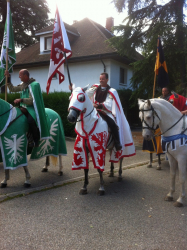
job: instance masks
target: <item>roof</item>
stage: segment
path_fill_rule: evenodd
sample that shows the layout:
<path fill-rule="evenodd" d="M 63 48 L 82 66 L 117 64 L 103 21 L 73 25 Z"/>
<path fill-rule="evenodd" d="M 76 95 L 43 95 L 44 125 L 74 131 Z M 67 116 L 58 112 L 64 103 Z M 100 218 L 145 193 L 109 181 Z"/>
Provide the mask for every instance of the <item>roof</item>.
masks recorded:
<path fill-rule="evenodd" d="M 52 33 L 53 31 L 54 24 L 53 24 L 51 25 L 50 25 L 44 28 L 37 31 L 36 31 L 35 35 L 37 36 L 43 33 Z M 69 31 L 69 33 L 73 33 L 79 36 L 79 34 L 76 29 L 72 26 L 64 22 L 64 25 L 68 34 Z"/>
<path fill-rule="evenodd" d="M 97 59 L 101 57 L 104 58 L 114 55 L 116 59 L 117 51 L 115 48 L 108 45 L 106 40 L 110 38 L 114 35 L 99 24 L 93 21 L 88 18 L 84 18 L 83 20 L 75 22 L 74 24 L 70 25 L 65 24 L 66 29 L 76 34 L 79 34 L 79 36 L 75 35 L 72 41 L 72 34 L 68 34 L 72 51 L 72 57 L 67 61 L 71 63 L 75 61 L 88 60 L 92 60 Z M 49 65 L 50 57 L 50 52 L 46 53 L 40 54 L 40 44 L 39 42 L 26 48 L 17 53 L 16 56 L 17 60 L 16 61 L 15 67 L 18 67 L 24 64 L 26 66 L 36 66 L 37 64 L 41 66 L 44 65 Z M 47 32 L 53 31 L 53 24 L 41 30 L 37 31 L 37 34 L 44 34 Z"/>

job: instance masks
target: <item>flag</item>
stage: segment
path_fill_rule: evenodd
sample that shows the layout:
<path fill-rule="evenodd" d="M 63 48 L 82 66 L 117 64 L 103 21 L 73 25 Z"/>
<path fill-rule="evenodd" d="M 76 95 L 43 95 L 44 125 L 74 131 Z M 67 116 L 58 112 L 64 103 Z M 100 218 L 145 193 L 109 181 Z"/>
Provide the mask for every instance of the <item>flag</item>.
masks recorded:
<path fill-rule="evenodd" d="M 64 69 L 65 53 L 67 59 L 71 57 L 72 54 L 66 30 L 60 14 L 58 8 L 56 8 L 55 20 L 54 25 L 52 41 L 51 52 L 50 63 L 48 77 L 47 85 L 46 89 L 47 93 L 48 94 L 51 83 L 53 77 L 57 72 L 59 75 L 59 84 L 63 82 L 65 78 L 64 77 Z"/>
<path fill-rule="evenodd" d="M 161 43 L 160 37 L 158 37 L 157 48 L 157 54 L 156 58 L 155 69 L 157 77 L 157 81 L 158 85 L 162 88 L 166 87 L 169 83 L 169 79 L 168 74 L 166 62 L 164 58 L 164 54 Z"/>
<path fill-rule="evenodd" d="M 8 1 L 7 3 L 7 14 L 4 32 L 3 44 L 2 45 L 1 51 L 0 68 L 0 87 L 4 85 L 5 83 L 5 77 L 4 73 L 6 69 L 6 56 L 7 50 L 6 50 L 8 47 L 8 69 L 9 73 L 12 73 L 13 71 L 13 65 L 14 65 L 16 61 L 16 57 L 14 43 L 14 36 L 12 26 L 12 20 L 10 7 L 10 3 Z"/>

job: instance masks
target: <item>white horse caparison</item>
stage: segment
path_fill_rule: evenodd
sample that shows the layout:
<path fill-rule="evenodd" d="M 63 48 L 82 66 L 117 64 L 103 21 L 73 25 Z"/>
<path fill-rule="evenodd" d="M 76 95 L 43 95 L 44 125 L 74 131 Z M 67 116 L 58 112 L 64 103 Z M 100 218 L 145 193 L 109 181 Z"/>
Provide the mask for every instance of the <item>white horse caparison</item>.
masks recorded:
<path fill-rule="evenodd" d="M 139 111 L 139 116 L 142 122 L 142 126 L 143 130 L 142 134 L 144 138 L 148 140 L 152 139 L 154 135 L 153 132 L 158 124 L 164 137 L 167 137 L 177 135 L 184 131 L 183 126 L 184 126 L 183 117 L 181 120 L 182 115 L 179 110 L 175 108 L 172 104 L 162 99 L 140 100 L 139 98 L 138 102 L 140 113 Z M 176 142 L 176 150 L 171 150 L 171 142 L 169 145 L 167 150 L 167 154 L 169 162 L 170 168 L 170 176 L 171 180 L 170 185 L 170 190 L 165 199 L 167 201 L 173 201 L 173 195 L 175 191 L 175 180 L 177 168 L 177 165 L 179 170 L 180 193 L 179 197 L 173 205 L 179 207 L 183 206 L 183 202 L 185 195 L 185 185 L 187 162 L 187 145 L 179 146 L 179 138 Z M 187 131 L 183 132 L 186 136 Z M 185 127 L 187 127 L 187 124 L 185 124 Z"/>

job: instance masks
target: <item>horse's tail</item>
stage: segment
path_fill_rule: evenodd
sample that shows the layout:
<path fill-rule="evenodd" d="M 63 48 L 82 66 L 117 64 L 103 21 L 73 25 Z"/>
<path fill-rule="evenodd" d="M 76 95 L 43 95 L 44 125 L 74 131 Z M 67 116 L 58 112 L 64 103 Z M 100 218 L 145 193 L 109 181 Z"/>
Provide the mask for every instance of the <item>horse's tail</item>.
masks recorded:
<path fill-rule="evenodd" d="M 51 155 L 50 158 L 51 161 L 54 166 L 57 166 L 58 162 L 58 158 L 54 156 Z"/>

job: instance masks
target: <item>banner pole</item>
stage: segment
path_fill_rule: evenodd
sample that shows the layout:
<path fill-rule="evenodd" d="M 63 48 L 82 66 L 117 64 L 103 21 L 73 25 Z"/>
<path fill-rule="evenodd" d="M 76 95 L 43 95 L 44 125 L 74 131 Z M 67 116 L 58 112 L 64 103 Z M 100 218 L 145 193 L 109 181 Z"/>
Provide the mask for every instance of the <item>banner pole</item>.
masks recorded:
<path fill-rule="evenodd" d="M 67 69 L 69 82 L 69 84 L 72 88 L 71 78 L 70 80 L 70 74 L 69 70 L 68 63 L 66 55 L 66 52 L 64 52 L 65 58 Z M 71 88 L 71 92 L 72 94 L 72 90 Z"/>
<path fill-rule="evenodd" d="M 154 80 L 153 93 L 153 97 L 152 97 L 153 99 L 155 94 L 155 90 L 156 78 L 156 69 L 155 71 Z"/>
<path fill-rule="evenodd" d="M 8 75 L 6 75 L 5 90 L 5 101 L 7 101 L 7 87 L 8 79 Z M 8 48 L 6 48 L 6 72 L 8 69 Z M 8 3 L 10 3 L 10 0 L 7 0 L 7 9 L 8 7 Z M 9 18 L 7 15 L 7 20 Z M 7 13 L 8 15 L 8 10 Z"/>
<path fill-rule="evenodd" d="M 8 75 L 6 75 L 5 89 L 5 101 L 7 101 L 7 87 L 8 79 Z M 8 69 L 8 48 L 6 48 L 6 72 Z"/>

